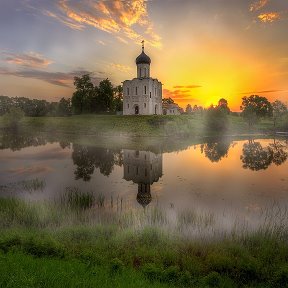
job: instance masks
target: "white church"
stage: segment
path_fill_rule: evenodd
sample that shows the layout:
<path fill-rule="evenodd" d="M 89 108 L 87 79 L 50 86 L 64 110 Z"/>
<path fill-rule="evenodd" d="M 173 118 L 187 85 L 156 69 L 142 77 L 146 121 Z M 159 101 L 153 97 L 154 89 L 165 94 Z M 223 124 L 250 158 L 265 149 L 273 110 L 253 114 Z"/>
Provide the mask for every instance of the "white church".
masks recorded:
<path fill-rule="evenodd" d="M 150 77 L 150 67 L 151 61 L 150 57 L 145 54 L 144 49 L 144 41 L 142 41 L 142 53 L 136 58 L 137 72 L 137 77 L 131 80 L 127 80 L 123 82 L 123 115 L 163 115 L 162 106 L 162 83 L 158 79 L 154 79 Z"/>

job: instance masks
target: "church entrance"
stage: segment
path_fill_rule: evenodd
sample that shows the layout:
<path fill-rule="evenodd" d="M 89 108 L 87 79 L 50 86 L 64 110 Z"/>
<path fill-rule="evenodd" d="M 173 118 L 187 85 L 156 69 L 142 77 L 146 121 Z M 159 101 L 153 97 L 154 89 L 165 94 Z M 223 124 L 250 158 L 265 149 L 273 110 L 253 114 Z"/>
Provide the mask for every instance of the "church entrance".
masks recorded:
<path fill-rule="evenodd" d="M 135 115 L 138 115 L 139 113 L 139 106 L 137 104 L 135 107 Z"/>

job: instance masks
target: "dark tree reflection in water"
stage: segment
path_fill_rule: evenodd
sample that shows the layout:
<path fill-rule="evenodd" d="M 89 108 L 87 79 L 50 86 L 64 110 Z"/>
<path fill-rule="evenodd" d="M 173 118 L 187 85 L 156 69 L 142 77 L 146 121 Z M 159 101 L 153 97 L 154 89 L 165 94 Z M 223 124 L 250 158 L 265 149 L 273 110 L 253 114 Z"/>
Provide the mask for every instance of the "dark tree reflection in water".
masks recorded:
<path fill-rule="evenodd" d="M 74 173 L 76 180 L 81 179 L 85 181 L 90 181 L 92 175 L 95 169 L 99 169 L 101 174 L 108 176 L 113 172 L 114 165 L 122 166 L 123 162 L 123 156 L 121 150 L 113 150 L 102 148 L 85 146 L 76 144 L 73 144 L 73 148 L 72 157 L 74 165 L 76 165 L 76 169 Z"/>
<path fill-rule="evenodd" d="M 274 138 L 274 142 L 268 145 L 273 152 L 273 160 L 272 160 L 275 165 L 279 166 L 283 164 L 287 159 L 288 157 L 287 148 L 287 144 L 284 144 L 284 142 L 278 141 L 277 142 Z"/>
<path fill-rule="evenodd" d="M 212 139 L 207 142 L 208 143 L 201 144 L 201 151 L 202 155 L 204 151 L 205 158 L 206 157 L 212 162 L 219 162 L 222 158 L 227 157 L 229 149 L 231 145 L 231 141 L 228 139 Z"/>
<path fill-rule="evenodd" d="M 265 170 L 273 163 L 278 166 L 282 164 L 287 160 L 288 156 L 287 149 L 287 145 L 286 145 L 279 141 L 273 140 L 275 141 L 267 146 L 269 147 L 263 147 L 260 142 L 256 142 L 251 139 L 247 142 L 249 143 L 244 143 L 242 151 L 242 155 L 239 157 L 242 161 L 244 169 L 249 169 L 253 171 Z"/>

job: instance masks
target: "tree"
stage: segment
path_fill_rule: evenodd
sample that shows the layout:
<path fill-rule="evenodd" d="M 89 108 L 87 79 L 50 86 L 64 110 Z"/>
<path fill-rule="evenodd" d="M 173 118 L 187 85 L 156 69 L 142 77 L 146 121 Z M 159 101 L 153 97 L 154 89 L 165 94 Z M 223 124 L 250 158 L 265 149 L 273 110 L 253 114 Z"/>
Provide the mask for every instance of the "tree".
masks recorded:
<path fill-rule="evenodd" d="M 276 122 L 286 113 L 287 113 L 287 107 L 284 103 L 279 100 L 275 100 L 272 104 L 273 114 L 273 119 L 274 127 L 276 126 Z"/>
<path fill-rule="evenodd" d="M 20 108 L 16 107 L 11 107 L 9 112 L 6 113 L 3 118 L 5 127 L 9 129 L 17 129 L 24 116 L 24 113 Z"/>
<path fill-rule="evenodd" d="M 163 98 L 162 100 L 162 104 L 174 104 L 175 103 L 173 99 L 169 97 L 170 98 Z"/>
<path fill-rule="evenodd" d="M 224 139 L 221 138 L 217 139 L 210 139 L 208 142 L 201 145 L 201 153 L 205 152 L 204 153 L 206 158 L 207 157 L 211 162 L 219 162 L 222 158 L 227 157 L 228 153 L 231 143 L 232 142 L 227 139 Z"/>
<path fill-rule="evenodd" d="M 114 89 L 112 84 L 108 78 L 104 80 L 103 80 L 100 82 L 98 88 L 96 85 L 95 89 L 96 97 L 96 102 L 97 106 L 96 109 L 97 111 L 95 112 L 109 112 L 113 111 L 113 105 Z"/>
<path fill-rule="evenodd" d="M 215 107 L 215 109 L 212 104 L 211 107 L 209 107 L 206 113 L 206 125 L 209 130 L 211 130 L 219 132 L 224 132 L 228 127 L 228 120 L 227 113 L 222 111 L 219 107 Z"/>
<path fill-rule="evenodd" d="M 189 103 L 186 107 L 185 111 L 187 114 L 191 114 L 193 112 L 192 108 L 190 104 Z"/>
<path fill-rule="evenodd" d="M 117 111 L 122 111 L 123 109 L 123 87 L 120 85 L 119 85 L 114 88 L 114 101 L 113 99 L 114 103 L 114 109 L 117 113 Z"/>
<path fill-rule="evenodd" d="M 250 95 L 252 96 L 242 98 L 242 104 L 239 108 L 243 111 L 242 114 L 243 118 L 248 122 L 250 128 L 257 120 L 258 120 L 262 117 L 271 117 L 273 111 L 271 103 L 267 100 L 267 98 L 256 95 Z"/>
<path fill-rule="evenodd" d="M 59 102 L 57 109 L 57 115 L 60 116 L 70 116 L 72 111 L 71 110 L 71 102 L 70 98 L 68 99 L 62 98 Z"/>
<path fill-rule="evenodd" d="M 5 113 L 9 112 L 10 108 L 12 105 L 12 99 L 7 96 L 0 96 L 0 116 L 4 115 Z"/>
<path fill-rule="evenodd" d="M 224 112 L 228 114 L 230 113 L 230 108 L 228 106 L 228 101 L 226 99 L 222 98 L 218 101 L 218 108 Z"/>
<path fill-rule="evenodd" d="M 89 74 L 86 74 L 81 77 L 74 77 L 74 85 L 76 89 L 76 91 L 74 92 L 71 100 L 74 113 L 79 114 L 83 113 L 84 112 L 90 112 L 91 108 L 91 105 L 89 105 L 93 96 L 94 90 L 94 86 L 92 82 Z"/>
<path fill-rule="evenodd" d="M 279 141 L 276 141 L 276 139 L 274 139 L 274 142 L 269 144 L 269 148 L 270 148 L 273 154 L 273 163 L 278 166 L 282 165 L 288 158 L 288 147 L 286 143 L 286 146 L 283 142 Z"/>
<path fill-rule="evenodd" d="M 253 140 L 249 140 L 249 142 L 243 145 L 242 154 L 240 158 L 242 161 L 244 170 L 245 169 L 249 169 L 253 171 L 265 170 L 266 169 L 270 166 L 273 160 L 273 153 L 271 148 L 267 147 L 263 148 L 260 142 L 254 142 Z"/>

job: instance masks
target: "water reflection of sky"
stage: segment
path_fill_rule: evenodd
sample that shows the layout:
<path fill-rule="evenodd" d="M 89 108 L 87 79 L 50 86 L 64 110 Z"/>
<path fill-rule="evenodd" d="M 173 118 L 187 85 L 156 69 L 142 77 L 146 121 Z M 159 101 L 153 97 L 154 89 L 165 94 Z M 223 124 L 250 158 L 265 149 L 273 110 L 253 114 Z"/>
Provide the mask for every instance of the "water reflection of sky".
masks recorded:
<path fill-rule="evenodd" d="M 209 212 L 224 215 L 236 214 L 244 217 L 248 220 L 265 208 L 276 203 L 285 207 L 288 203 L 288 179 L 287 142 L 283 140 L 277 142 L 280 146 L 271 146 L 275 140 L 266 139 L 250 141 L 246 140 L 223 143 L 209 142 L 193 146 L 185 150 L 159 154 L 148 151 L 142 151 L 127 149 L 105 149 L 74 144 L 63 146 L 56 143 L 24 148 L 18 151 L 7 149 L 0 150 L 0 182 L 2 186 L 28 179 L 38 178 L 45 180 L 46 184 L 44 191 L 40 192 L 11 191 L 2 189 L 0 193 L 5 196 L 12 195 L 30 199 L 56 199 L 65 191 L 65 187 L 77 186 L 82 190 L 104 195 L 108 198 L 122 198 L 126 208 L 152 205 L 176 211 L 190 209 Z"/>

